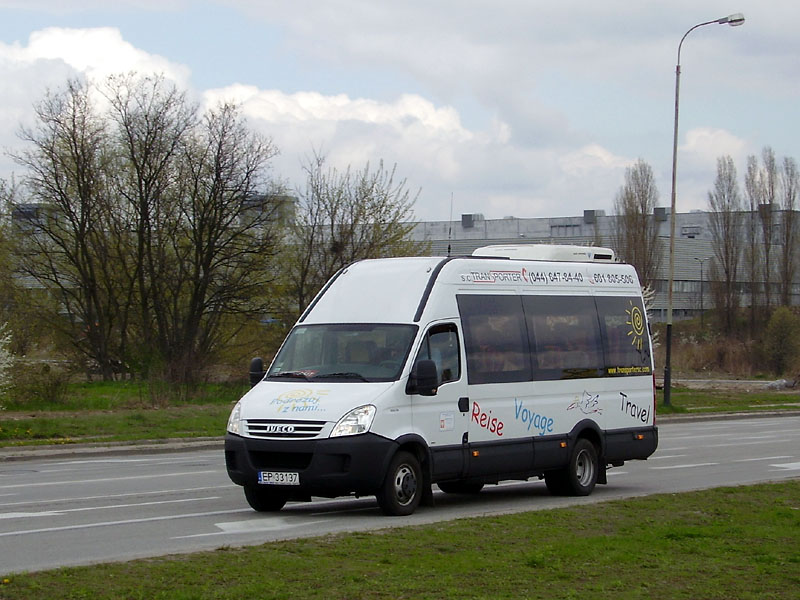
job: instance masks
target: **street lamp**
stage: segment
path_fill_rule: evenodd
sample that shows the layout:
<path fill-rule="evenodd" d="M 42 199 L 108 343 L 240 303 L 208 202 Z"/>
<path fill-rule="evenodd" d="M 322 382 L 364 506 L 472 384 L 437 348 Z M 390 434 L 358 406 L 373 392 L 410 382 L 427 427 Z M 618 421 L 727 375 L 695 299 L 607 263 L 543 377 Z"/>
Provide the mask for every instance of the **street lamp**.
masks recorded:
<path fill-rule="evenodd" d="M 703 268 L 704 262 L 709 258 L 702 258 L 694 257 L 694 259 L 700 263 L 700 299 L 701 321 L 701 331 L 705 330 L 704 329 L 704 299 L 703 295 L 704 289 L 704 283 Z"/>
<path fill-rule="evenodd" d="M 703 26 L 713 24 L 727 24 L 731 26 L 738 26 L 743 24 L 745 19 L 742 13 L 736 13 L 725 17 L 697 24 L 688 30 L 682 37 L 678 46 L 676 69 L 675 96 L 674 128 L 673 147 L 670 227 L 669 270 L 667 323 L 666 334 L 666 355 L 664 371 L 664 405 L 669 407 L 671 398 L 671 358 L 673 311 L 674 255 L 676 199 L 676 180 L 679 110 L 680 68 L 680 55 L 683 42 L 692 31 Z"/>

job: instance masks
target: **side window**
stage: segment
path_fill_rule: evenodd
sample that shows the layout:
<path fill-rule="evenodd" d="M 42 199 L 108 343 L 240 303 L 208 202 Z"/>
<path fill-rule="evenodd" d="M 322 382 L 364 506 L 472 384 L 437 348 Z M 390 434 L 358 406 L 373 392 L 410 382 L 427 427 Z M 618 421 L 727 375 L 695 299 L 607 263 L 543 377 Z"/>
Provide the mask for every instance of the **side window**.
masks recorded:
<path fill-rule="evenodd" d="M 526 328 L 521 299 L 517 296 L 477 295 L 456 295 L 464 333 L 468 375 L 468 383 L 473 384 L 529 381 L 531 377 L 531 369 Z"/>
<path fill-rule="evenodd" d="M 641 297 L 597 297 L 596 300 L 606 348 L 605 366 L 607 374 L 611 376 L 628 375 L 639 375 L 651 373 L 651 361 L 649 337 Z"/>
<path fill-rule="evenodd" d="M 533 347 L 534 379 L 545 380 L 584 377 L 598 377 L 603 375 L 603 355 L 599 324 L 593 298 L 588 296 L 526 296 L 523 300 L 526 315 L 531 347 Z"/>
<path fill-rule="evenodd" d="M 436 364 L 440 379 L 440 384 L 460 380 L 460 355 L 457 329 L 454 324 L 432 326 L 426 335 L 416 360 L 432 359 Z"/>

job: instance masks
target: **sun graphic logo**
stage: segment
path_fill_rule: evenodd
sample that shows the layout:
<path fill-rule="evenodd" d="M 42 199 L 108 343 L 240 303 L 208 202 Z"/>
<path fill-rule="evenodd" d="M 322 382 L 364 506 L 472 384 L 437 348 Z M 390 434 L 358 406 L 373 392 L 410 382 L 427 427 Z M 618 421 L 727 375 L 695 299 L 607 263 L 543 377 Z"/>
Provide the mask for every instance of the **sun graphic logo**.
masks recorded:
<path fill-rule="evenodd" d="M 642 350 L 645 327 L 644 322 L 644 316 L 640 307 L 634 305 L 632 301 L 629 301 L 630 305 L 630 309 L 626 309 L 626 313 L 628 317 L 626 324 L 630 326 L 630 330 L 627 334 L 631 339 L 631 343 L 638 351 Z"/>

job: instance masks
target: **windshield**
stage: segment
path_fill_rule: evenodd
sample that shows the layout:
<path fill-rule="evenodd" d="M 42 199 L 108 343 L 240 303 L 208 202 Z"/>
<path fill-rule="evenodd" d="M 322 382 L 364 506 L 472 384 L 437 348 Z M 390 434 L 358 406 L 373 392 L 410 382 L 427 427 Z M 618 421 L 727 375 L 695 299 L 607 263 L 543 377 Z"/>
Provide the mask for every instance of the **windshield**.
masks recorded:
<path fill-rule="evenodd" d="M 294 327 L 267 374 L 267 378 L 285 378 L 309 380 L 348 381 L 393 381 L 399 378 L 417 331 L 417 327 L 412 325 L 366 324 L 330 324 Z"/>

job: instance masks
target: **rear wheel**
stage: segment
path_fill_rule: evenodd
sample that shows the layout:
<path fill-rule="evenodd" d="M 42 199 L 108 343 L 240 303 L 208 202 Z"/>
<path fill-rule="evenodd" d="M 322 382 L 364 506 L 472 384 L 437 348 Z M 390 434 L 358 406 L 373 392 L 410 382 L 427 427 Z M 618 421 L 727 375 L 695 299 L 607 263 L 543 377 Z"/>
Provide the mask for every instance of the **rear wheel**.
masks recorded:
<path fill-rule="evenodd" d="M 255 510 L 261 512 L 275 512 L 281 510 L 287 501 L 287 497 L 282 493 L 268 488 L 252 486 L 245 486 L 244 491 L 245 497 L 250 506 Z"/>
<path fill-rule="evenodd" d="M 597 482 L 599 471 L 599 463 L 597 450 L 591 442 L 584 438 L 580 438 L 576 442 L 571 453 L 567 466 L 561 470 L 545 473 L 545 480 L 548 490 L 555 495 L 587 496 L 592 492 Z"/>
<path fill-rule="evenodd" d="M 401 451 L 396 453 L 392 460 L 384 482 L 376 495 L 378 503 L 384 514 L 392 516 L 403 516 L 412 514 L 420 503 L 423 487 L 423 479 L 419 462 L 413 454 L 405 451 Z"/>

